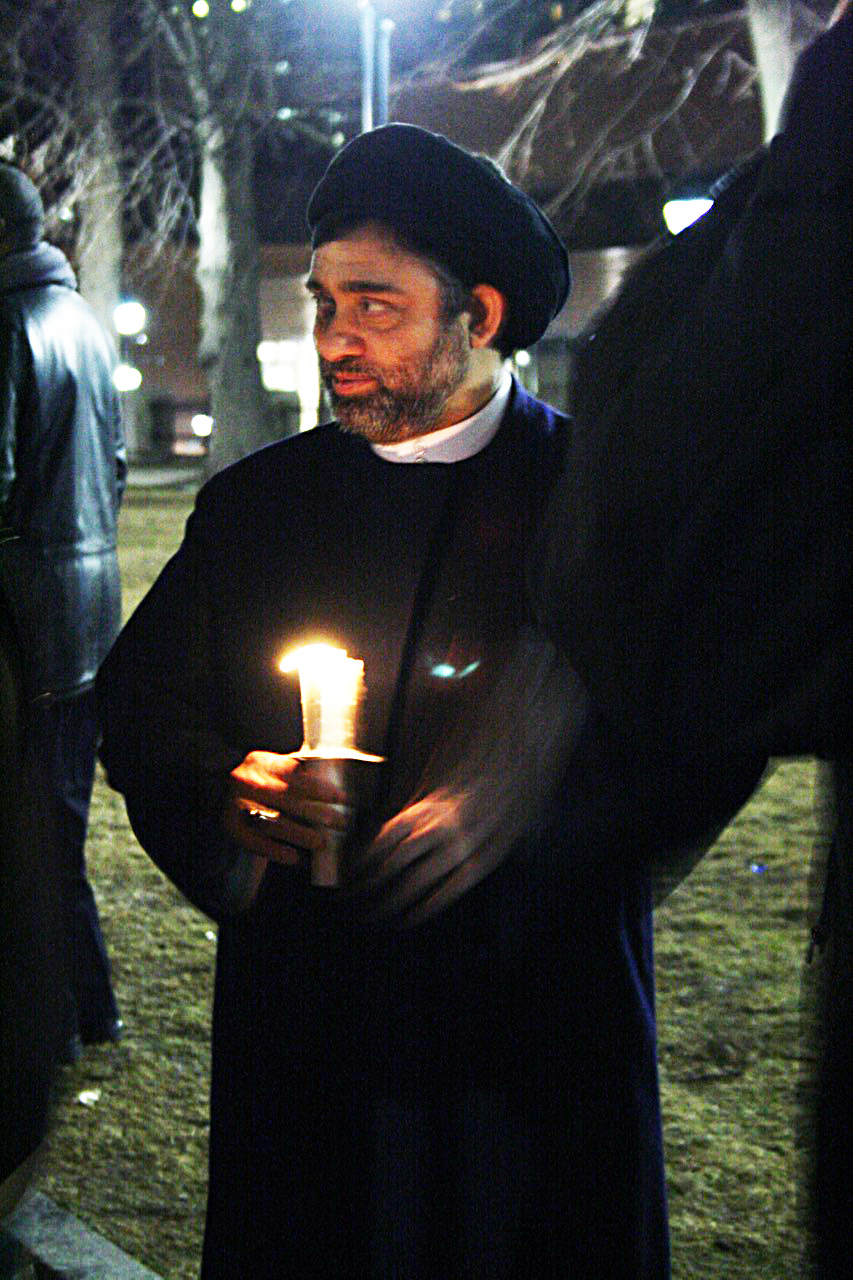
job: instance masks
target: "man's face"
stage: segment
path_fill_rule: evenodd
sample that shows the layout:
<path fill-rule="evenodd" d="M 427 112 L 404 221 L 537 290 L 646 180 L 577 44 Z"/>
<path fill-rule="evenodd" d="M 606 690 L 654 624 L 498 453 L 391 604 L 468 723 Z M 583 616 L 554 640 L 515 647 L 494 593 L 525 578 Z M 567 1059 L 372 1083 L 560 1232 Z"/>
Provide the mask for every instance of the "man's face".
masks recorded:
<path fill-rule="evenodd" d="M 441 286 L 435 274 L 422 259 L 397 245 L 385 229 L 369 224 L 321 246 L 313 256 L 308 288 L 317 302 L 314 335 L 322 376 L 340 425 L 377 443 L 392 443 L 439 429 L 467 416 L 464 394 L 470 366 L 470 353 L 465 315 L 443 318 Z"/>

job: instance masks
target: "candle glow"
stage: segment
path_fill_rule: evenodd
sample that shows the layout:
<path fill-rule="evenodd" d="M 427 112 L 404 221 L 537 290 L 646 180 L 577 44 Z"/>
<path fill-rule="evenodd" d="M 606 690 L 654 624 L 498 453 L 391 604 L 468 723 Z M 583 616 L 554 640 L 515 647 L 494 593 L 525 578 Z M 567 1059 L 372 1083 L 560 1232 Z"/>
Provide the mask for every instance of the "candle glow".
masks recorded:
<path fill-rule="evenodd" d="M 363 661 L 348 657 L 347 651 L 324 644 L 311 644 L 292 651 L 283 657 L 279 665 L 282 672 L 298 671 L 301 693 L 304 741 L 299 755 L 338 758 L 355 754 L 356 720 L 359 703 L 363 692 Z"/>

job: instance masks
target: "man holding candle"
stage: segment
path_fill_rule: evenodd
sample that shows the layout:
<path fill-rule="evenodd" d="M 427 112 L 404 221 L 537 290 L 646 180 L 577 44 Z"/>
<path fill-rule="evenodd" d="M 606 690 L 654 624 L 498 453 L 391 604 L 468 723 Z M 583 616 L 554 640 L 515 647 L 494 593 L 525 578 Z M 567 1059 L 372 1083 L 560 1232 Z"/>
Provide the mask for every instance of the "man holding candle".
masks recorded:
<path fill-rule="evenodd" d="M 143 845 L 186 894 L 220 922 L 214 1026 L 211 1173 L 203 1279 L 325 1277 L 329 1280 L 458 1277 L 667 1277 L 668 1255 L 655 1058 L 649 886 L 627 851 L 600 848 L 601 813 L 618 800 L 618 782 L 594 708 L 528 628 L 521 566 L 565 457 L 568 422 L 526 394 L 505 370 L 505 356 L 536 341 L 566 300 L 567 254 L 540 210 L 491 163 L 413 126 L 393 125 L 359 137 L 335 158 L 309 204 L 316 348 L 337 421 L 257 453 L 216 477 L 201 491 L 182 546 L 124 632 L 100 676 L 105 763 Z M 356 745 L 387 760 L 381 786 L 350 837 L 346 887 L 313 886 L 308 866 L 347 823 L 345 790 L 305 766 L 298 683 L 277 669 L 285 652 L 323 641 L 363 662 L 366 687 Z M 517 654 L 553 716 L 538 728 L 578 761 L 560 782 L 561 814 L 529 809 L 519 788 L 546 794 L 556 780 L 529 749 L 530 726 L 519 721 L 504 770 L 465 737 L 487 707 L 508 708 L 507 661 Z"/>

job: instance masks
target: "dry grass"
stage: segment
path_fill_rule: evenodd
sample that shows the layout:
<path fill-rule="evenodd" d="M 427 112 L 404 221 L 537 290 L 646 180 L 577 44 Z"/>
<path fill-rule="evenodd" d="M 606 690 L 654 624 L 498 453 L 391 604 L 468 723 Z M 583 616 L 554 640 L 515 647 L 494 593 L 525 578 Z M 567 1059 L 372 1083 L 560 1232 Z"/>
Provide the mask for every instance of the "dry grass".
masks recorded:
<path fill-rule="evenodd" d="M 698 868 L 659 911 L 657 926 L 661 1065 L 676 1280 L 800 1276 L 804 1233 L 799 1218 L 794 1134 L 798 1112 L 797 1096 L 810 1050 L 802 1026 L 800 987 L 810 916 L 807 879 L 816 837 L 811 761 L 788 762 L 767 782 Z M 62 1072 L 50 1159 L 42 1183 L 47 1193 L 168 1280 L 188 1280 L 197 1275 L 205 1192 L 209 1031 L 215 939 L 212 925 L 182 900 L 142 853 L 128 829 L 120 800 L 98 778 L 88 852 L 128 1034 L 119 1046 L 90 1050 L 79 1064 Z M 191 500 L 186 494 L 134 490 L 122 515 L 121 552 L 127 605 L 133 607 L 178 541 Z M 79 1099 L 87 1090 L 98 1095 L 92 1106 Z"/>

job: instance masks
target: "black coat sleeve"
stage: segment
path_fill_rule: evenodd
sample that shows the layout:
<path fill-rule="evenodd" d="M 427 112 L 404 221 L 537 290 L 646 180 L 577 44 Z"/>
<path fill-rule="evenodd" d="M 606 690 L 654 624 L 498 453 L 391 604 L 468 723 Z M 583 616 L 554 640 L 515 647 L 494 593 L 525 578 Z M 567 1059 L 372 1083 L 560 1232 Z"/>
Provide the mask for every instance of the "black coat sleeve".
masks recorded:
<path fill-rule="evenodd" d="M 850 579 L 849 343 L 850 339 L 850 20 L 845 20 L 810 61 L 812 76 L 800 80 L 784 132 L 722 193 L 710 214 L 646 260 L 586 345 L 576 373 L 576 429 L 566 477 L 552 499 L 542 540 L 531 562 L 531 585 L 538 613 L 622 736 L 624 752 L 668 772 L 677 798 L 727 772 L 752 770 L 763 755 L 849 751 Z"/>
<path fill-rule="evenodd" d="M 147 853 L 193 903 L 217 919 L 236 910 L 247 859 L 225 836 L 220 816 L 229 774 L 246 752 L 224 735 L 218 710 L 215 651 L 211 643 L 212 612 L 218 556 L 202 499 L 188 522 L 185 540 L 123 630 L 99 672 L 97 691 L 102 730 L 101 757 L 111 786 L 123 793 L 132 827 Z"/>

